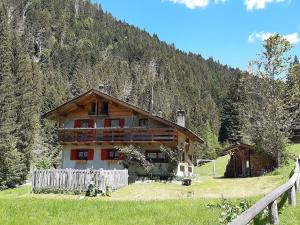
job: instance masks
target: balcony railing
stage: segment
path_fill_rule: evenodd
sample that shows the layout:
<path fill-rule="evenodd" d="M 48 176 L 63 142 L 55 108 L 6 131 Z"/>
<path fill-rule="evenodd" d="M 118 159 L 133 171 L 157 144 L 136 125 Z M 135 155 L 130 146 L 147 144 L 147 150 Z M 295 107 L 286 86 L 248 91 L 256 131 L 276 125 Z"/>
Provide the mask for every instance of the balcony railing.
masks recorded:
<path fill-rule="evenodd" d="M 81 128 L 77 129 L 59 129 L 59 141 L 62 143 L 124 143 L 147 143 L 152 142 L 165 143 L 169 143 L 176 142 L 178 138 L 177 133 L 174 129 L 170 128 L 115 128 L 89 129 Z"/>

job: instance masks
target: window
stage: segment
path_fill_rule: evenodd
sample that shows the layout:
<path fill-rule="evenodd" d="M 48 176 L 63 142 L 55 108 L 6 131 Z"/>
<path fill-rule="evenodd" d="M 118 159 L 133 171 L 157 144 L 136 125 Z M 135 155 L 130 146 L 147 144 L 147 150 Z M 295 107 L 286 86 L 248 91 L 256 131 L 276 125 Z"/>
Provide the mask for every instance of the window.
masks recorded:
<path fill-rule="evenodd" d="M 140 119 L 139 122 L 139 127 L 148 127 L 148 119 Z"/>
<path fill-rule="evenodd" d="M 119 119 L 111 119 L 111 127 L 114 128 L 119 128 Z"/>
<path fill-rule="evenodd" d="M 110 160 L 118 160 L 119 158 L 119 151 L 118 150 L 110 149 L 112 150 L 107 150 L 108 155 L 107 153 L 107 159 Z"/>
<path fill-rule="evenodd" d="M 97 113 L 97 104 L 96 103 L 92 103 L 91 106 L 91 110 L 89 114 L 90 115 L 96 115 Z"/>
<path fill-rule="evenodd" d="M 104 122 L 104 127 L 120 128 L 124 128 L 125 126 L 125 119 L 105 119 Z"/>
<path fill-rule="evenodd" d="M 89 122 L 88 120 L 80 120 L 80 128 L 88 128 Z"/>
<path fill-rule="evenodd" d="M 101 160 L 123 160 L 125 159 L 125 155 L 121 153 L 117 150 L 113 149 L 102 149 L 101 152 Z"/>
<path fill-rule="evenodd" d="M 70 159 L 73 160 L 93 160 L 94 156 L 94 150 L 92 149 L 71 149 Z"/>
<path fill-rule="evenodd" d="M 85 119 L 81 120 L 75 120 L 74 123 L 74 128 L 94 128 L 95 124 L 95 121 L 91 119 Z"/>
<path fill-rule="evenodd" d="M 87 160 L 88 158 L 88 150 L 77 150 L 77 160 Z"/>
<path fill-rule="evenodd" d="M 162 163 L 167 162 L 167 160 L 165 154 L 161 152 L 155 151 L 146 151 L 146 155 L 145 153 L 146 158 L 149 162 L 156 163 Z"/>
<path fill-rule="evenodd" d="M 108 107 L 108 102 L 104 102 L 102 106 L 102 113 L 106 115 L 108 115 L 108 110 L 109 112 Z"/>
<path fill-rule="evenodd" d="M 185 167 L 181 165 L 180 166 L 180 172 L 184 172 L 185 171 Z"/>

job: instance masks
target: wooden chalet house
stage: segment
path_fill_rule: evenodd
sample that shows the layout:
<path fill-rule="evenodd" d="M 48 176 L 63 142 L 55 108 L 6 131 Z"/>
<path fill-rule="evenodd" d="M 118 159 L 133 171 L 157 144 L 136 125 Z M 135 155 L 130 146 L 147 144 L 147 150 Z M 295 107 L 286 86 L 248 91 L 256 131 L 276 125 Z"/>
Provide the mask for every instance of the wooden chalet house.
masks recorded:
<path fill-rule="evenodd" d="M 124 159 L 114 147 L 122 145 L 139 145 L 148 160 L 155 165 L 154 174 L 159 175 L 165 173 L 168 163 L 164 154 L 160 152 L 160 146 L 163 145 L 172 148 L 183 145 L 182 162 L 178 167 L 179 168 L 178 175 L 183 175 L 186 171 L 193 172 L 189 166 L 192 166 L 192 145 L 196 142 L 203 143 L 202 139 L 185 127 L 185 112 L 181 110 L 178 111 L 178 122 L 177 124 L 150 113 L 98 90 L 93 89 L 68 102 L 47 113 L 45 117 L 59 122 L 58 137 L 63 149 L 62 156 L 62 168 L 84 169 L 89 168 L 100 169 L 121 169 L 122 167 L 118 161 Z"/>

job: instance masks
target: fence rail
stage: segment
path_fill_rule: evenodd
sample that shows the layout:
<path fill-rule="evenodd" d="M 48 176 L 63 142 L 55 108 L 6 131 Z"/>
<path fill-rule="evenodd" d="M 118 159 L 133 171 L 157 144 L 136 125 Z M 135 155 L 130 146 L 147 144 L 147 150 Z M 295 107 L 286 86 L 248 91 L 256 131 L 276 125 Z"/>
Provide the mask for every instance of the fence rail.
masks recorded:
<path fill-rule="evenodd" d="M 279 219 L 277 203 L 277 199 L 288 191 L 288 200 L 290 205 L 296 206 L 296 190 L 300 191 L 299 183 L 300 175 L 300 170 L 299 166 L 300 162 L 300 159 L 297 159 L 295 166 L 294 173 L 290 179 L 287 182 L 276 189 L 254 204 L 254 205 L 244 212 L 235 219 L 227 225 L 246 225 L 256 217 L 260 213 L 266 208 L 268 207 L 270 220 L 271 224 L 278 225 L 279 223 Z"/>
<path fill-rule="evenodd" d="M 34 170 L 32 178 L 32 188 L 33 192 L 43 189 L 53 189 L 65 191 L 87 191 L 90 184 L 93 182 L 96 190 L 104 192 L 108 186 L 113 190 L 116 190 L 126 186 L 128 186 L 128 170 L 105 170 L 101 169 L 97 170 L 87 169 L 88 170 L 65 169 L 58 169 L 56 170 Z"/>

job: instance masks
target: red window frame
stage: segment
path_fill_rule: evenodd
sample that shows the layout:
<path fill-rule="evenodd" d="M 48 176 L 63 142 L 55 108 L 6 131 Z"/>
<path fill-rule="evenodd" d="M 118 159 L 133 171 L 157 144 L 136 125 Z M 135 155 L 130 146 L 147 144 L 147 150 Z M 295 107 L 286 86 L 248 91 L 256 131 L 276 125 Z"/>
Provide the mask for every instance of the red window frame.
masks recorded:
<path fill-rule="evenodd" d="M 94 158 L 94 149 L 72 149 L 70 155 L 70 160 L 93 160 Z M 87 152 L 87 156 L 86 159 L 80 159 L 78 156 L 79 152 L 82 152 L 80 151 L 85 151 Z"/>
<path fill-rule="evenodd" d="M 125 159 L 125 155 L 121 153 L 119 153 L 121 152 L 115 149 L 102 149 L 101 152 L 101 160 L 123 160 Z M 112 151 L 114 153 L 112 157 L 111 155 Z M 117 153 L 119 154 L 116 154 Z"/>
<path fill-rule="evenodd" d="M 110 128 L 112 125 L 112 120 L 116 120 L 118 120 L 119 128 L 124 128 L 125 126 L 125 119 L 120 119 L 116 118 L 116 119 L 115 118 L 113 119 L 108 118 L 104 120 L 104 128 Z"/>
<path fill-rule="evenodd" d="M 95 120 L 91 119 L 82 119 L 78 120 L 74 120 L 74 128 L 82 128 L 81 122 L 82 124 L 83 120 L 85 122 L 87 122 L 88 126 L 87 128 L 95 128 Z"/>

